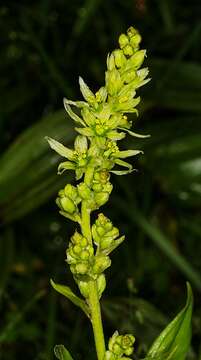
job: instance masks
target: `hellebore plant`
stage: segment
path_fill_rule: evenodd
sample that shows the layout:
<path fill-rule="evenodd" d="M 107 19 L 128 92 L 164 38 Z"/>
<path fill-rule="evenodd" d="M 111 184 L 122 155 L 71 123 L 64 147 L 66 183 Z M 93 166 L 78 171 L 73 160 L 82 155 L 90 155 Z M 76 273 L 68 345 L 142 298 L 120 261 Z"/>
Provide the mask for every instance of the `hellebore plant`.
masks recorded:
<path fill-rule="evenodd" d="M 58 165 L 58 173 L 61 174 L 67 170 L 73 170 L 78 183 L 76 187 L 68 183 L 59 193 L 56 201 L 61 215 L 77 223 L 77 228 L 70 241 L 66 253 L 66 260 L 69 265 L 75 281 L 83 298 L 80 298 L 72 292 L 68 286 L 56 284 L 51 279 L 51 284 L 57 291 L 65 296 L 82 309 L 90 319 L 93 329 L 96 351 L 98 360 L 129 360 L 133 352 L 134 336 L 130 334 L 122 335 L 115 331 L 106 349 L 101 315 L 100 300 L 106 286 L 105 270 L 111 266 L 111 252 L 124 241 L 124 236 L 119 236 L 119 231 L 103 213 L 98 214 L 95 222 L 91 225 L 91 213 L 105 204 L 108 200 L 113 187 L 110 181 L 111 174 L 120 175 L 131 173 L 133 169 L 132 165 L 125 161 L 126 158 L 136 156 L 142 152 L 138 150 L 120 150 L 118 142 L 128 134 L 135 137 L 146 137 L 146 135 L 140 135 L 130 130 L 132 126 L 132 121 L 128 119 L 127 114 L 132 113 L 139 114 L 136 108 L 141 98 L 136 96 L 136 90 L 149 81 L 147 68 L 141 68 L 143 62 L 146 55 L 146 50 L 139 50 L 141 36 L 135 28 L 130 27 L 126 34 L 121 34 L 119 38 L 119 47 L 107 56 L 107 69 L 105 75 L 105 86 L 101 87 L 96 93 L 92 92 L 80 76 L 79 80 L 80 88 L 84 101 L 71 101 L 64 98 L 64 106 L 69 116 L 75 121 L 78 134 L 74 143 L 74 149 L 68 148 L 52 138 L 47 137 L 50 147 L 67 160 Z M 179 352 L 180 357 L 171 357 L 171 350 L 174 355 L 178 352 L 178 344 L 172 345 L 177 335 L 172 335 L 171 324 L 164 331 L 168 332 L 167 336 L 163 334 L 162 340 L 155 343 L 147 355 L 147 359 L 156 359 L 158 355 L 168 350 L 168 356 L 161 358 L 184 360 L 188 347 L 189 340 Z M 192 300 L 190 286 L 188 286 L 188 300 L 186 306 L 179 315 L 176 334 L 187 311 L 191 318 Z M 63 345 L 57 345 L 54 351 L 58 359 L 73 359 Z M 166 346 L 160 342 L 168 337 Z M 189 332 L 190 327 L 189 322 L 186 326 Z M 75 113 L 73 107 L 78 109 Z"/>

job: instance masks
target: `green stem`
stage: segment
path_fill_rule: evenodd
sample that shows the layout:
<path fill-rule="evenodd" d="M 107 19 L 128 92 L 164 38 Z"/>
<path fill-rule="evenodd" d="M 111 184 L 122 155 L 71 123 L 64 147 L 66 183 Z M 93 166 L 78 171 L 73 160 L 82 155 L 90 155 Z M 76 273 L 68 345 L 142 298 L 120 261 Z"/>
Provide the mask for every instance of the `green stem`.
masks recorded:
<path fill-rule="evenodd" d="M 96 280 L 91 280 L 89 284 L 89 299 L 88 299 L 91 312 L 91 318 L 93 330 L 96 349 L 98 360 L 102 360 L 104 359 L 105 351 L 105 343 L 103 329 L 101 314 L 100 304 L 98 295 L 97 286 Z M 90 243 L 92 243 L 91 229 L 90 224 L 90 211 L 87 207 L 87 205 L 85 201 L 83 201 L 82 206 L 82 218 L 81 227 L 83 236 L 87 238 Z"/>

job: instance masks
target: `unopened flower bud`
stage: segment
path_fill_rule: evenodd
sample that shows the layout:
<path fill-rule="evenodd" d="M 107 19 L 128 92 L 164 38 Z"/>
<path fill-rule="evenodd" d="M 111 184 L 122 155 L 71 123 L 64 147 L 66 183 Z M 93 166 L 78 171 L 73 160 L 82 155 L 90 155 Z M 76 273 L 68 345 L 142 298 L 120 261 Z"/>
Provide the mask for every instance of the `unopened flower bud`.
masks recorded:
<path fill-rule="evenodd" d="M 92 187 L 95 192 L 101 192 L 102 188 L 103 188 L 101 184 L 99 183 L 95 183 L 95 185 L 94 183 Z"/>
<path fill-rule="evenodd" d="M 114 355 L 116 354 L 111 353 L 113 352 L 107 351 L 106 351 L 105 355 L 104 360 L 117 360 L 116 356 Z"/>
<path fill-rule="evenodd" d="M 100 255 L 95 257 L 95 262 L 93 266 L 93 272 L 96 274 L 100 274 L 111 265 L 111 261 L 109 257 L 108 256 Z"/>
<path fill-rule="evenodd" d="M 81 253 L 82 249 L 79 245 L 75 245 L 73 248 L 73 252 L 77 255 L 79 255 Z"/>
<path fill-rule="evenodd" d="M 117 49 L 113 51 L 114 58 L 115 60 L 115 64 L 117 68 L 120 68 L 125 65 L 126 61 L 126 59 L 122 50 L 118 49 Z"/>
<path fill-rule="evenodd" d="M 71 184 L 67 184 L 64 188 L 64 195 L 69 197 L 72 198 L 76 197 L 77 195 L 77 189 L 73 186 Z"/>
<path fill-rule="evenodd" d="M 86 246 L 87 245 L 87 241 L 81 234 L 76 231 L 75 232 L 71 238 L 71 240 L 73 244 L 77 244 L 79 245 L 84 238 L 86 242 Z"/>
<path fill-rule="evenodd" d="M 104 274 L 100 274 L 97 279 L 97 284 L 99 299 L 101 298 L 102 294 L 104 291 L 106 287 L 106 281 L 105 276 Z"/>
<path fill-rule="evenodd" d="M 119 71 L 116 69 L 111 70 L 113 71 L 107 71 L 106 74 L 106 84 L 108 93 L 112 96 L 116 95 L 121 88 L 123 83 L 122 82 Z"/>
<path fill-rule="evenodd" d="M 126 45 L 123 49 L 123 51 L 125 55 L 130 57 L 131 56 L 133 55 L 133 47 L 132 46 L 128 44 L 129 45 Z"/>
<path fill-rule="evenodd" d="M 130 27 L 129 27 L 127 31 L 127 36 L 128 34 L 129 38 L 131 38 L 136 34 L 139 32 L 132 26 Z"/>
<path fill-rule="evenodd" d="M 121 34 L 119 37 L 119 42 L 120 48 L 124 48 L 128 43 L 129 45 L 129 40 L 128 36 L 124 35 L 126 34 Z"/>
<path fill-rule="evenodd" d="M 131 37 L 130 42 L 131 46 L 135 49 L 138 48 L 140 43 L 142 39 L 140 34 L 138 32 L 137 34 Z"/>
<path fill-rule="evenodd" d="M 89 296 L 89 283 L 87 281 L 83 281 L 82 280 L 78 281 L 78 286 L 81 293 L 85 298 L 88 298 Z"/>
<path fill-rule="evenodd" d="M 91 196 L 91 191 L 89 187 L 84 183 L 82 183 L 78 185 L 78 188 L 77 186 L 79 196 L 84 200 L 89 200 Z"/>
<path fill-rule="evenodd" d="M 83 262 L 81 262 L 75 265 L 75 273 L 78 274 L 83 275 L 87 274 L 88 270 L 88 268 L 89 268 L 87 263 Z"/>
<path fill-rule="evenodd" d="M 109 71 L 113 71 L 111 70 L 115 69 L 115 59 L 113 54 L 109 55 L 108 54 L 107 61 L 107 67 Z"/>
<path fill-rule="evenodd" d="M 102 192 L 98 193 L 95 193 L 95 200 L 97 205 L 100 206 L 104 205 L 108 200 L 109 198 L 109 193 L 107 192 Z"/>
<path fill-rule="evenodd" d="M 136 52 L 130 59 L 130 60 L 132 64 L 135 68 L 139 68 L 142 64 L 144 60 L 144 58 L 146 54 L 146 50 L 140 50 Z"/>
<path fill-rule="evenodd" d="M 74 203 L 71 199 L 67 197 L 64 197 L 59 199 L 59 203 L 62 209 L 67 212 L 71 214 L 72 214 L 76 211 L 76 207 Z"/>
<path fill-rule="evenodd" d="M 130 70 L 126 71 L 124 74 L 123 73 L 121 77 L 124 82 L 126 83 L 130 83 L 136 76 L 136 74 L 135 70 Z"/>

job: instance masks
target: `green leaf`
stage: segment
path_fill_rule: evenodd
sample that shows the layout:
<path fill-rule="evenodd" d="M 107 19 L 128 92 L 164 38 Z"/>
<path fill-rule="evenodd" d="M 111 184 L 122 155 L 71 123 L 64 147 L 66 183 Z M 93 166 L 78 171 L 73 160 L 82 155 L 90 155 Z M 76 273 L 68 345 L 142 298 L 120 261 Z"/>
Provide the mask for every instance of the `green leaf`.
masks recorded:
<path fill-rule="evenodd" d="M 54 139 L 51 138 L 47 136 L 45 138 L 48 142 L 51 148 L 55 151 L 60 155 L 70 160 L 74 160 L 74 151 L 66 147 L 62 144 Z"/>
<path fill-rule="evenodd" d="M 148 359 L 156 359 L 156 357 L 165 353 L 166 354 L 166 359 L 171 360 L 185 360 L 189 348 L 191 337 L 191 324 L 193 301 L 193 296 L 190 284 L 187 282 L 187 301 L 185 306 L 177 316 L 173 320 L 162 332 L 152 345 L 148 353 Z"/>
<path fill-rule="evenodd" d="M 89 309 L 87 305 L 84 300 L 83 300 L 73 293 L 70 287 L 54 283 L 54 282 L 51 278 L 50 282 L 53 288 L 58 292 L 66 297 L 75 305 L 81 308 L 85 313 L 89 318 L 90 316 L 90 314 Z"/>
<path fill-rule="evenodd" d="M 54 348 L 54 353 L 57 358 L 57 359 L 62 360 L 73 360 L 73 359 L 69 352 L 64 346 L 65 345 L 56 345 Z"/>

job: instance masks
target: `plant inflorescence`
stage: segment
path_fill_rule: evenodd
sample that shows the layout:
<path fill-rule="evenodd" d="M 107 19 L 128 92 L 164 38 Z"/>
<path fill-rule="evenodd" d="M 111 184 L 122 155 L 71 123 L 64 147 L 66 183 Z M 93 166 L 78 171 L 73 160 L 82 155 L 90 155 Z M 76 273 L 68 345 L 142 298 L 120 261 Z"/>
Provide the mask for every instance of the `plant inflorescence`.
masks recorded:
<path fill-rule="evenodd" d="M 58 165 L 58 173 L 62 174 L 67 170 L 74 170 L 77 185 L 67 184 L 58 194 L 56 201 L 62 215 L 76 223 L 77 227 L 69 242 L 66 254 L 66 259 L 82 297 L 75 295 L 68 286 L 56 284 L 52 280 L 52 285 L 58 292 L 63 294 L 84 311 L 89 318 L 92 324 L 98 360 L 129 360 L 132 355 L 135 338 L 131 334 L 121 335 L 115 330 L 106 348 L 101 315 L 100 300 L 106 286 L 105 270 L 111 266 L 111 252 L 123 242 L 125 236 L 120 236 L 118 228 L 102 213 L 98 213 L 95 222 L 91 225 L 91 213 L 97 210 L 107 202 L 112 191 L 111 174 L 122 175 L 133 172 L 133 166 L 124 159 L 135 156 L 142 152 L 138 150 L 120 150 L 119 141 L 125 138 L 126 134 L 136 137 L 147 137 L 136 133 L 131 130 L 132 122 L 128 117 L 129 113 L 139 114 L 136 108 L 140 101 L 140 97 L 136 95 L 137 89 L 149 81 L 147 68 L 142 66 L 147 50 L 140 50 L 141 36 L 135 28 L 130 27 L 125 34 L 121 34 L 119 38 L 119 47 L 107 56 L 107 69 L 105 75 L 105 85 L 98 89 L 96 93 L 92 92 L 83 79 L 79 78 L 80 89 L 84 99 L 80 101 L 73 101 L 64 99 L 64 106 L 68 114 L 76 124 L 75 130 L 79 133 L 75 139 L 73 150 L 51 138 L 47 137 L 50 147 L 67 160 Z M 59 351 L 66 351 L 66 359 L 72 359 L 66 350 L 57 349 L 55 353 L 59 358 Z"/>

